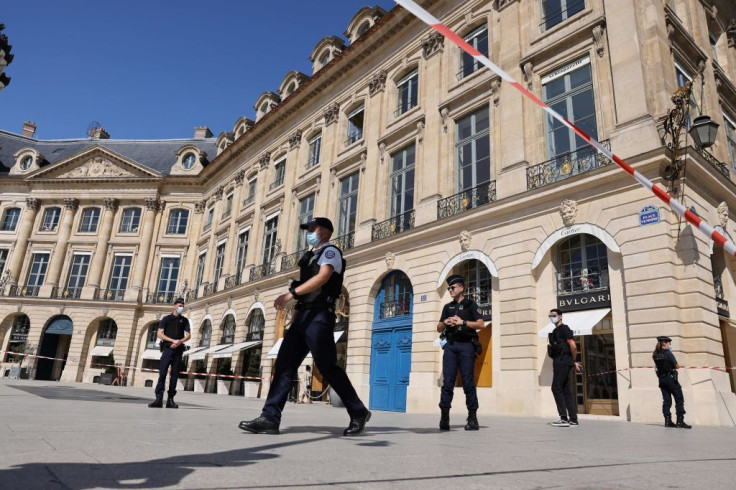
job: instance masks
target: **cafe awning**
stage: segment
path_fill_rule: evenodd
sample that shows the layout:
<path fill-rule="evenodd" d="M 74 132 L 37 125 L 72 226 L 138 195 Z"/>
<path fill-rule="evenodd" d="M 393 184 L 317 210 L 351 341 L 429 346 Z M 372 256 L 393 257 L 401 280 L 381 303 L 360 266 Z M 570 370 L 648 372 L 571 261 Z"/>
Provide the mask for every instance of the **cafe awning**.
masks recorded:
<path fill-rule="evenodd" d="M 283 341 L 283 338 L 277 341 L 267 354 L 267 359 L 275 359 L 277 356 L 280 348 Z M 341 337 L 345 332 L 344 330 L 340 331 L 333 332 L 334 342 L 337 343 Z M 312 357 L 311 352 L 307 354 L 307 357 Z"/>
<path fill-rule="evenodd" d="M 574 336 L 588 335 L 592 334 L 593 328 L 611 311 L 609 307 L 600 309 L 563 313 L 562 320 L 573 332 Z M 554 330 L 555 326 L 553 323 L 549 323 L 538 332 L 538 336 L 545 338 Z"/>
<path fill-rule="evenodd" d="M 92 356 L 96 356 L 105 357 L 107 356 L 113 351 L 114 347 L 110 346 L 95 346 L 92 350 L 90 354 Z"/>
<path fill-rule="evenodd" d="M 184 352 L 183 356 L 189 356 L 189 360 L 203 360 L 206 356 L 207 352 L 211 349 L 208 345 L 203 347 L 198 347 Z"/>
<path fill-rule="evenodd" d="M 142 357 L 143 359 L 154 360 L 160 360 L 161 355 L 161 351 L 158 349 L 146 349 L 143 354 Z"/>
<path fill-rule="evenodd" d="M 251 341 L 249 342 L 244 342 L 235 344 L 231 344 L 225 348 L 212 353 L 212 357 L 216 359 L 219 358 L 225 358 L 230 357 L 234 354 L 243 350 L 251 348 L 257 345 L 261 344 L 261 341 Z"/>

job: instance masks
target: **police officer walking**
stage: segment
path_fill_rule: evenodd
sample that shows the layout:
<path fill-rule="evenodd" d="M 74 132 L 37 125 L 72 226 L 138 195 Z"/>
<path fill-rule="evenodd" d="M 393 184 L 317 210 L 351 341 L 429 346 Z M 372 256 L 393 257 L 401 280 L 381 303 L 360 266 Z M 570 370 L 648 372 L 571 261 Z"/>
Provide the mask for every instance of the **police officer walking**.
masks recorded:
<path fill-rule="evenodd" d="M 443 383 L 440 402 L 441 416 L 439 426 L 440 430 L 450 430 L 449 414 L 453 397 L 458 368 L 460 368 L 468 413 L 467 422 L 464 430 L 480 430 L 476 414 L 478 407 L 477 392 L 474 379 L 474 368 L 476 355 L 480 353 L 480 344 L 478 338 L 477 329 L 485 328 L 485 324 L 478 310 L 478 305 L 464 295 L 465 285 L 463 276 L 453 275 L 447 279 L 448 290 L 453 300 L 444 306 L 437 329 L 441 334 L 441 344 L 444 350 L 443 359 Z"/>
<path fill-rule="evenodd" d="M 157 336 L 161 341 L 162 354 L 160 359 L 159 376 L 158 382 L 155 388 L 155 400 L 147 406 L 154 408 L 162 408 L 166 376 L 170 366 L 171 372 L 166 408 L 179 408 L 174 401 L 177 382 L 182 362 L 182 356 L 186 349 L 184 343 L 190 339 L 190 328 L 188 319 L 182 315 L 184 308 L 184 299 L 180 297 L 175 300 L 173 312 L 165 317 L 159 322 Z"/>
<path fill-rule="evenodd" d="M 558 309 L 551 309 L 549 315 L 550 322 L 556 326 L 548 336 L 549 341 L 548 354 L 553 360 L 553 377 L 551 389 L 558 409 L 559 419 L 550 425 L 557 427 L 578 427 L 578 423 L 576 399 L 570 379 L 570 373 L 574 367 L 576 371 L 581 372 L 581 365 L 574 361 L 577 357 L 577 347 L 573 338 L 573 332 L 562 320 L 563 312 Z"/>
<path fill-rule="evenodd" d="M 341 398 L 350 415 L 350 422 L 343 435 L 352 437 L 361 433 L 372 414 L 360 400 L 345 371 L 338 366 L 336 348 L 333 334 L 336 322 L 335 304 L 341 292 L 346 264 L 339 249 L 328 242 L 334 230 L 330 219 L 319 217 L 299 226 L 308 231 L 307 242 L 313 249 L 305 253 L 299 262 L 300 278 L 292 283 L 288 292 L 279 296 L 273 305 L 280 310 L 290 301 L 295 299 L 297 303 L 291 325 L 286 332 L 275 363 L 275 371 L 266 402 L 260 417 L 253 420 L 240 422 L 239 429 L 255 433 L 278 434 L 283 409 L 298 368 L 310 350 L 320 372 Z"/>
<path fill-rule="evenodd" d="M 659 379 L 659 387 L 662 393 L 663 401 L 663 413 L 665 421 L 664 426 L 689 429 L 692 427 L 684 421 L 685 410 L 684 405 L 684 398 L 681 387 L 679 383 L 677 369 L 680 367 L 671 351 L 672 347 L 671 345 L 672 339 L 666 336 L 659 336 L 657 339 L 657 344 L 653 354 L 653 358 L 656 369 L 656 373 Z M 676 424 L 672 422 L 671 414 L 672 398 L 674 398 L 676 410 L 677 420 Z"/>

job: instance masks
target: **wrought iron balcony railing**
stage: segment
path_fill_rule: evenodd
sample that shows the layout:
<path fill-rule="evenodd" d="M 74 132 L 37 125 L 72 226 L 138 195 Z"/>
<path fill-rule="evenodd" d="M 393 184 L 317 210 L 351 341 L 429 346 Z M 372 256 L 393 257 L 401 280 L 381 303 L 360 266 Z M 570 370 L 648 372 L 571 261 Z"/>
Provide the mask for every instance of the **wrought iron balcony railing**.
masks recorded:
<path fill-rule="evenodd" d="M 349 250 L 354 247 L 355 233 L 354 231 L 351 232 L 347 233 L 337 237 L 332 240 L 331 239 L 331 243 L 339 248 L 343 251 Z"/>
<path fill-rule="evenodd" d="M 348 135 L 345 141 L 345 146 L 349 146 L 354 143 L 362 139 L 363 137 L 363 132 L 364 131 L 360 130 L 358 131 L 354 131 L 348 134 Z"/>
<path fill-rule="evenodd" d="M 81 299 L 82 288 L 62 288 L 57 286 L 53 286 L 51 291 L 50 298 L 55 299 Z"/>
<path fill-rule="evenodd" d="M 372 225 L 371 241 L 377 241 L 400 233 L 414 228 L 415 211 L 411 210 L 379 223 Z"/>
<path fill-rule="evenodd" d="M 227 276 L 224 282 L 224 290 L 227 290 L 236 287 L 239 283 L 240 276 L 239 274 L 237 275 L 233 275 Z"/>
<path fill-rule="evenodd" d="M 489 181 L 472 188 L 461 192 L 450 197 L 438 200 L 437 207 L 437 219 L 440 220 L 490 203 L 496 201 L 496 181 Z"/>
<path fill-rule="evenodd" d="M 694 145 L 694 150 L 698 153 L 711 165 L 720 173 L 730 181 L 731 181 L 730 175 L 730 171 L 727 165 L 719 160 L 707 150 L 704 148 L 700 148 Z"/>
<path fill-rule="evenodd" d="M 173 304 L 173 301 L 176 299 L 177 293 L 173 292 L 162 291 L 160 292 L 148 292 L 146 299 L 146 304 Z"/>
<path fill-rule="evenodd" d="M 9 288 L 8 296 L 25 297 L 37 297 L 39 294 L 40 286 L 35 286 L 11 285 Z"/>
<path fill-rule="evenodd" d="M 384 319 L 405 316 L 410 315 L 411 311 L 411 301 L 408 299 L 402 299 L 397 301 L 385 302 L 380 303 L 379 308 L 379 318 Z"/>
<path fill-rule="evenodd" d="M 281 272 L 294 269 L 298 267 L 298 263 L 301 258 L 308 249 L 304 249 L 282 257 L 281 266 Z"/>
<path fill-rule="evenodd" d="M 126 289 L 102 289 L 98 288 L 95 290 L 94 297 L 95 300 L 112 301 L 123 301 L 125 295 Z"/>
<path fill-rule="evenodd" d="M 563 273 L 556 273 L 557 283 L 557 296 L 563 296 L 572 295 L 589 292 L 602 291 L 607 291 L 609 288 L 609 278 L 608 271 L 594 271 L 586 269 L 578 269 Z"/>
<path fill-rule="evenodd" d="M 271 275 L 275 272 L 272 267 L 271 263 L 267 263 L 254 267 L 250 270 L 249 281 L 253 281 L 267 277 Z"/>
<path fill-rule="evenodd" d="M 545 162 L 528 168 L 527 171 L 527 189 L 530 190 L 552 184 L 556 182 L 606 166 L 612 163 L 608 158 L 600 154 L 593 147 L 584 147 L 571 152 L 561 154 Z M 600 142 L 606 148 L 610 149 L 610 140 L 605 140 Z"/>
<path fill-rule="evenodd" d="M 317 154 L 310 154 L 307 161 L 306 165 L 306 169 L 309 169 L 315 166 L 319 163 L 319 155 Z"/>
<path fill-rule="evenodd" d="M 713 279 L 714 283 L 715 297 L 717 308 L 717 312 L 720 317 L 730 318 L 730 313 L 728 301 L 725 298 L 725 294 L 722 281 L 722 275 L 714 275 Z"/>
<path fill-rule="evenodd" d="M 417 106 L 417 99 L 409 99 L 409 100 L 401 102 L 398 104 L 394 112 L 394 117 L 397 117 Z"/>

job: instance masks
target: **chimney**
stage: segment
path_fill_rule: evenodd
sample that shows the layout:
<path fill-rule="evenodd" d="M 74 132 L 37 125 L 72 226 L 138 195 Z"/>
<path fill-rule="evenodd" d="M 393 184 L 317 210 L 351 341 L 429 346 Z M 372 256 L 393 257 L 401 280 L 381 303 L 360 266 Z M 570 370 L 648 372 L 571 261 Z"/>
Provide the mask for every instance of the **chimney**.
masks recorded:
<path fill-rule="evenodd" d="M 109 134 L 103 127 L 99 126 L 94 128 L 90 131 L 89 136 L 93 139 L 110 139 L 110 135 Z"/>
<path fill-rule="evenodd" d="M 30 121 L 26 121 L 25 123 L 24 121 L 22 128 L 22 132 L 23 136 L 30 138 L 34 137 L 37 126 L 34 122 Z"/>
<path fill-rule="evenodd" d="M 209 138 L 213 137 L 213 134 L 208 127 L 204 126 L 194 127 L 194 139 L 202 139 Z"/>

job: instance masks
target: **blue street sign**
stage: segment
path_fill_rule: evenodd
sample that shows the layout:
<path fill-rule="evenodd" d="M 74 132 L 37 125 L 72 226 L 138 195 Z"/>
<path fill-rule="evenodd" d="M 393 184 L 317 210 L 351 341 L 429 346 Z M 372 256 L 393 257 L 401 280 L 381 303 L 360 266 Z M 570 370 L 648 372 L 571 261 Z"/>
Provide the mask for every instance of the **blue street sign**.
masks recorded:
<path fill-rule="evenodd" d="M 651 205 L 646 205 L 639 213 L 639 222 L 640 226 L 655 224 L 660 222 L 660 215 L 659 208 L 655 206 Z"/>

